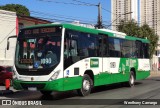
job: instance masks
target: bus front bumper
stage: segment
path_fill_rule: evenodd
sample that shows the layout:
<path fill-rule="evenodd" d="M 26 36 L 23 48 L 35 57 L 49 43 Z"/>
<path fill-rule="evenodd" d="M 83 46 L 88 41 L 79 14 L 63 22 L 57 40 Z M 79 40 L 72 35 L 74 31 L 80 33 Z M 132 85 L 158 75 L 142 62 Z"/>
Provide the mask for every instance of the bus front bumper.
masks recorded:
<path fill-rule="evenodd" d="M 30 90 L 30 88 L 35 88 L 33 89 L 38 90 L 53 91 L 63 91 L 63 79 L 56 79 L 58 80 L 50 81 L 46 81 L 48 82 L 42 81 L 43 82 L 39 81 L 35 82 L 37 81 L 34 82 L 26 81 L 17 80 L 13 80 L 13 88 L 17 90 Z"/>

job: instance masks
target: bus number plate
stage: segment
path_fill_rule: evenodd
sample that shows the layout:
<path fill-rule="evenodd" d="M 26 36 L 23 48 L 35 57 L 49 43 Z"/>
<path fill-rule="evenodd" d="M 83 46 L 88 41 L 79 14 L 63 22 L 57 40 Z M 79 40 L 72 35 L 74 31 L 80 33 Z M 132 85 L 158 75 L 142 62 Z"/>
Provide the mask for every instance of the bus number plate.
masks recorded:
<path fill-rule="evenodd" d="M 28 90 L 33 91 L 37 91 L 37 88 L 35 87 L 28 87 Z"/>

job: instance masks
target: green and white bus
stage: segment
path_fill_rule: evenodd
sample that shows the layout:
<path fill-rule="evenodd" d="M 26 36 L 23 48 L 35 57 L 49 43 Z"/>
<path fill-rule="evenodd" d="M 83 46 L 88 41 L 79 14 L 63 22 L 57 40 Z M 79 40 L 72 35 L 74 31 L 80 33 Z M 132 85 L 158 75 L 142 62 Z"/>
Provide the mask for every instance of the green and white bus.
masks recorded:
<path fill-rule="evenodd" d="M 149 46 L 149 42 L 147 39 L 143 39 L 130 36 L 126 36 L 126 34 L 109 30 L 101 29 L 96 29 L 84 27 L 78 25 L 70 24 L 47 24 L 43 25 L 38 25 L 21 29 L 17 38 L 17 42 L 15 54 L 13 82 L 13 87 L 18 90 L 24 90 L 22 89 L 33 90 L 39 90 L 42 94 L 47 95 L 52 93 L 52 91 L 60 91 L 77 90 L 80 95 L 85 96 L 90 94 L 92 87 L 122 82 L 127 82 L 129 86 L 134 86 L 135 80 L 138 80 L 146 78 L 150 75 L 150 71 L 149 52 L 148 54 Z"/>

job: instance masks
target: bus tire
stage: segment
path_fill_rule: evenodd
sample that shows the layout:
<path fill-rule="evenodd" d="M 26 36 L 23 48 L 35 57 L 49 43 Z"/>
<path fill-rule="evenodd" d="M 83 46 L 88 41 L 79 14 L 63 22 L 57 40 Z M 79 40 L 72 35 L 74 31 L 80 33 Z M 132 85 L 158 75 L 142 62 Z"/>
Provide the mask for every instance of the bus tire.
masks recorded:
<path fill-rule="evenodd" d="M 91 93 L 92 85 L 93 87 L 93 82 L 89 75 L 85 74 L 84 75 L 82 81 L 82 87 L 79 89 L 77 91 L 80 96 L 86 96 L 90 94 Z"/>
<path fill-rule="evenodd" d="M 51 95 L 52 91 L 41 91 L 40 90 L 41 94 L 46 95 Z"/>
<path fill-rule="evenodd" d="M 130 77 L 128 82 L 128 86 L 131 87 L 133 87 L 135 84 L 135 76 L 133 71 L 130 72 Z"/>

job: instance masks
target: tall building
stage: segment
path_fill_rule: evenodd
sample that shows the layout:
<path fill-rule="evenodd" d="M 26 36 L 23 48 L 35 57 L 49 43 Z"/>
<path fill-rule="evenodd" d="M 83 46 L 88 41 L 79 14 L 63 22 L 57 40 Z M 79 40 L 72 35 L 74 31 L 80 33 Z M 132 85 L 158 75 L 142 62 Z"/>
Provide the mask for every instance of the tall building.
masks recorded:
<path fill-rule="evenodd" d="M 117 30 L 117 25 L 119 25 L 119 22 L 122 20 L 128 21 L 134 19 L 136 21 L 138 21 L 138 0 L 111 0 L 112 14 L 111 16 L 112 20 L 112 30 Z M 128 12 L 133 12 L 130 14 L 123 15 L 126 13 L 130 13 Z"/>
<path fill-rule="evenodd" d="M 148 24 L 151 28 L 155 30 L 155 33 L 159 35 L 158 46 L 156 49 L 157 51 L 156 50 L 157 54 L 155 55 L 153 55 L 153 63 L 157 69 L 158 68 L 160 67 L 160 0 L 140 0 L 140 23 L 141 25 L 146 24 Z"/>
<path fill-rule="evenodd" d="M 160 1 L 158 0 L 140 0 L 140 24 L 142 25 L 146 23 L 147 24 L 156 31 L 154 32 L 160 36 L 160 25 L 159 27 L 160 23 Z M 159 43 L 160 45 L 160 41 L 159 39 Z"/>

